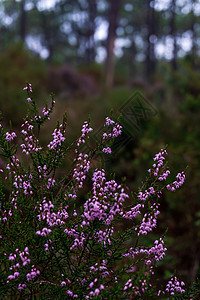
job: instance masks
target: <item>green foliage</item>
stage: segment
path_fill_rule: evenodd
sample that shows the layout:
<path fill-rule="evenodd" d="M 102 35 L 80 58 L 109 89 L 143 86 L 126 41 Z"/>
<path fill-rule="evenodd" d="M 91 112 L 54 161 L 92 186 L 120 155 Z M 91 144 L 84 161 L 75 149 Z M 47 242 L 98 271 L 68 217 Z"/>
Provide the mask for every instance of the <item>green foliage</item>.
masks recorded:
<path fill-rule="evenodd" d="M 26 108 L 24 104 L 23 97 L 20 90 L 27 80 L 30 81 L 30 78 L 36 88 L 36 96 L 40 87 L 41 92 L 40 96 L 43 97 L 45 90 L 45 86 L 44 86 L 46 74 L 45 63 L 37 57 L 31 56 L 29 52 L 23 48 L 22 44 L 19 44 L 8 47 L 5 52 L 0 52 L 0 79 L 1 77 L 0 86 L 0 106 L 2 111 L 6 112 L 7 120 L 12 119 L 13 125 L 16 126 L 22 119 L 25 113 Z"/>

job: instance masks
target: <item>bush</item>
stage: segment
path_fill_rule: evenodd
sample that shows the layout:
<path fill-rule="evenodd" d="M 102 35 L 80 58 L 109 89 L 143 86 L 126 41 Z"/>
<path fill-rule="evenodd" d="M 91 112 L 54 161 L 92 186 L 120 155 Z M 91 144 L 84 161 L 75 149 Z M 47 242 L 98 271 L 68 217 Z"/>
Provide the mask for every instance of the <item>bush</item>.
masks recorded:
<path fill-rule="evenodd" d="M 180 281 L 173 275 L 164 289 L 156 276 L 156 267 L 164 257 L 167 249 L 164 244 L 165 233 L 154 241 L 150 247 L 145 246 L 146 237 L 157 225 L 157 218 L 159 214 L 159 198 L 164 190 L 176 191 L 183 183 L 185 179 L 185 172 L 178 173 L 175 180 L 171 184 L 168 180 L 169 171 L 165 157 L 167 153 L 166 149 L 162 149 L 154 158 L 154 164 L 148 171 L 148 175 L 145 182 L 136 194 L 130 191 L 123 179 L 120 185 L 115 180 L 114 174 L 107 180 L 104 169 L 98 168 L 91 170 L 91 161 L 96 153 L 110 155 L 113 140 L 121 134 L 121 125 L 107 117 L 100 143 L 93 149 L 88 145 L 89 152 L 83 152 L 84 145 L 89 143 L 90 134 L 93 130 L 89 120 L 84 122 L 80 137 L 68 146 L 64 136 L 67 124 L 65 115 L 62 123 L 57 125 L 53 133 L 53 140 L 45 147 L 40 145 L 39 138 L 42 125 L 49 120 L 55 103 L 53 96 L 50 107 L 45 106 L 40 114 L 33 98 L 31 84 L 27 84 L 25 88 L 30 108 L 22 126 L 21 135 L 22 142 L 20 148 L 29 161 L 28 169 L 22 164 L 15 140 L 16 134 L 11 128 L 8 132 L 0 124 L 0 153 L 5 162 L 1 170 L 2 174 L 0 189 L 1 204 L 0 209 L 0 258 L 1 262 L 0 277 L 0 297 L 13 297 L 20 299 L 65 299 L 73 298 L 82 299 L 155 299 L 168 297 L 172 299 L 183 299 L 195 294 L 196 286 L 193 291 L 185 292 L 184 282 Z M 64 157 L 73 148 L 75 155 L 72 168 L 61 179 L 56 175 Z M 84 202 L 79 200 L 79 193 L 87 179 L 90 183 L 90 189 L 85 196 Z M 129 228 L 122 230 L 122 225 L 125 221 Z"/>

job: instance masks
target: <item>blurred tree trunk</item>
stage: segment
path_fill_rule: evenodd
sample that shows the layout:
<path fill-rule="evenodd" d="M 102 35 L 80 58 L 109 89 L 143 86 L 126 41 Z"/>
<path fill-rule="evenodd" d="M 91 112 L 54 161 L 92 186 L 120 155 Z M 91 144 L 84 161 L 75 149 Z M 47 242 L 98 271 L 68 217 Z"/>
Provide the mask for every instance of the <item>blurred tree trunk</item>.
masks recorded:
<path fill-rule="evenodd" d="M 147 0 L 147 13 L 146 18 L 147 36 L 147 40 L 146 59 L 146 77 L 150 80 L 152 76 L 155 71 L 156 64 L 155 55 L 155 11 L 154 7 L 155 1 Z"/>
<path fill-rule="evenodd" d="M 111 88 L 113 84 L 114 80 L 114 66 L 115 62 L 114 61 L 115 57 L 114 52 L 114 46 L 116 38 L 116 30 L 118 26 L 118 20 L 120 4 L 120 0 L 110 0 L 110 5 L 108 15 L 108 22 L 109 24 L 107 41 L 106 48 L 107 53 L 105 69 L 106 74 L 105 75 L 105 83 L 107 88 Z"/>
<path fill-rule="evenodd" d="M 178 67 L 177 62 L 177 47 L 176 30 L 176 0 L 171 0 L 170 11 L 171 9 L 170 26 L 170 34 L 173 40 L 173 57 L 171 63 L 173 69 L 176 70 L 177 70 Z"/>
<path fill-rule="evenodd" d="M 27 19 L 25 7 L 25 1 L 27 0 L 21 0 L 20 4 L 20 8 L 19 25 L 19 33 L 20 39 L 22 42 L 24 44 L 26 36 L 26 23 Z"/>
<path fill-rule="evenodd" d="M 53 16 L 49 15 L 44 11 L 45 12 L 41 12 L 42 24 L 43 25 L 42 27 L 45 39 L 45 45 L 48 50 L 49 53 L 48 58 L 49 63 L 52 59 L 53 55 L 53 46 L 51 34 L 52 34 L 51 31 L 50 25 L 48 21 L 50 21 Z"/>
<path fill-rule="evenodd" d="M 127 54 L 126 54 L 128 57 L 129 73 L 130 78 L 134 78 L 135 74 L 136 66 L 136 59 L 135 59 L 137 52 L 137 48 L 134 41 L 134 37 L 130 39 L 132 40 L 131 42 L 131 46 Z"/>
<path fill-rule="evenodd" d="M 87 64 L 92 64 L 90 63 L 94 62 L 96 54 L 96 50 L 94 37 L 96 26 L 95 21 L 97 14 L 97 4 L 96 0 L 88 0 L 88 6 L 89 10 L 88 12 L 89 16 L 88 33 L 87 50 L 86 48 L 87 58 Z"/>
<path fill-rule="evenodd" d="M 192 4 L 191 17 L 191 23 L 192 39 L 192 64 L 194 68 L 196 68 L 196 64 L 195 60 L 196 62 L 197 52 L 197 43 L 196 39 L 197 39 L 195 26 L 196 24 L 196 17 L 194 11 L 194 7 L 196 0 L 192 0 Z"/>

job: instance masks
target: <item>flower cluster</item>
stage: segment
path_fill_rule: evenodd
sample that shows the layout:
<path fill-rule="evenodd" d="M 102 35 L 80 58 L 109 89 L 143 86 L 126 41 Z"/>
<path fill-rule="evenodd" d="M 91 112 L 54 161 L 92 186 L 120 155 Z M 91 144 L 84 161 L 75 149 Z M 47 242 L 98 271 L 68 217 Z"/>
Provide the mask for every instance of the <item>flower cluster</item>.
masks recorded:
<path fill-rule="evenodd" d="M 171 184 L 169 184 L 165 187 L 169 190 L 174 191 L 179 188 L 183 184 L 185 180 L 185 176 L 184 172 L 180 172 L 182 173 L 178 173 L 176 177 L 178 179 Z"/>
<path fill-rule="evenodd" d="M 53 186 L 54 186 L 56 182 L 55 179 L 51 178 L 48 178 L 47 189 L 49 189 Z"/>
<path fill-rule="evenodd" d="M 148 171 L 149 173 L 153 172 L 153 175 L 156 176 L 157 176 L 159 171 L 162 166 L 163 168 L 165 157 L 164 158 L 165 153 L 166 155 L 168 154 L 165 148 L 164 151 L 162 148 L 161 151 L 155 155 L 156 156 L 152 159 L 156 162 L 153 165 L 153 169 L 151 170 L 150 168 Z"/>
<path fill-rule="evenodd" d="M 17 137 L 16 133 L 14 132 L 8 133 L 10 132 L 6 132 L 6 139 L 7 141 L 11 141 L 16 137 Z"/>
<path fill-rule="evenodd" d="M 30 102 L 32 101 L 32 99 L 30 95 L 31 92 L 32 94 L 32 87 L 31 83 L 27 83 L 26 87 L 25 87 L 22 89 L 27 91 L 28 98 L 27 96 L 27 101 Z"/>
<path fill-rule="evenodd" d="M 65 140 L 65 137 L 64 136 L 65 130 L 62 130 L 62 125 L 61 123 L 60 127 L 55 129 L 52 135 L 53 135 L 53 140 L 49 143 L 47 147 L 54 150 L 58 150 L 57 149 L 59 145 L 60 147 Z"/>
<path fill-rule="evenodd" d="M 47 118 L 49 121 L 50 119 L 50 117 L 49 116 L 51 112 L 51 108 L 49 108 L 45 106 L 42 110 L 43 115 L 48 117 Z M 54 103 L 55 103 L 55 102 L 54 101 Z"/>
<path fill-rule="evenodd" d="M 145 190 L 144 194 L 143 192 L 139 192 L 138 195 L 138 199 L 139 197 L 140 201 L 144 201 L 147 200 L 148 197 L 155 193 L 155 191 L 153 187 L 150 187 L 149 190 Z"/>
<path fill-rule="evenodd" d="M 174 295 L 176 291 L 181 292 L 179 293 L 183 293 L 186 291 L 181 287 L 185 286 L 185 284 L 182 280 L 182 282 L 179 282 L 176 276 L 175 277 L 171 277 L 170 281 L 167 282 L 169 283 L 167 283 L 165 291 L 168 292 L 170 292 L 171 295 Z"/>
<path fill-rule="evenodd" d="M 18 278 L 19 277 L 21 277 L 20 272 L 24 272 L 21 270 L 19 273 L 20 268 L 27 266 L 29 263 L 30 265 L 29 251 L 28 247 L 25 247 L 24 251 L 21 252 L 18 248 L 16 250 L 15 248 L 15 253 L 11 253 L 9 256 L 8 260 L 16 263 L 14 263 L 9 269 L 9 270 L 13 271 L 13 274 L 9 275 L 7 278 L 7 284 L 12 280 L 14 280 Z M 33 280 L 36 276 L 40 274 L 40 272 L 38 269 L 37 270 L 33 264 L 30 272 L 26 273 L 26 280 L 28 281 Z M 25 283 L 19 283 L 18 286 L 18 290 L 24 289 L 25 288 L 27 284 Z M 17 260 L 17 256 L 21 259 L 21 263 L 18 259 L 18 262 L 16 262 L 15 261 Z"/>
<path fill-rule="evenodd" d="M 86 177 L 86 173 L 89 171 L 90 167 L 90 161 L 88 160 L 88 156 L 87 154 L 79 153 L 78 158 L 74 160 L 78 162 L 77 163 L 74 169 L 73 173 L 73 177 L 78 183 L 78 188 L 82 188 L 83 186 L 83 181 L 84 181 Z"/>
<path fill-rule="evenodd" d="M 13 185 L 17 190 L 22 189 L 25 195 L 32 194 L 33 194 L 32 187 L 30 182 L 32 178 L 32 174 L 31 176 L 30 174 L 28 180 L 24 179 L 26 178 L 26 176 L 14 175 L 14 180 Z"/>
<path fill-rule="evenodd" d="M 37 215 L 38 219 L 40 222 L 45 220 L 48 226 L 52 227 L 61 224 L 59 225 L 64 225 L 65 223 L 65 221 L 68 217 L 69 216 L 66 210 L 69 207 L 67 206 L 66 205 L 65 209 L 61 209 L 56 213 L 53 211 L 54 207 L 54 206 L 50 200 L 48 202 L 45 197 L 41 204 L 39 204 L 39 208 L 40 214 Z M 51 230 L 46 229 L 48 228 L 43 228 L 43 232 L 37 231 L 36 235 L 37 234 L 42 235 L 45 235 L 51 232 Z"/>
<path fill-rule="evenodd" d="M 112 152 L 112 151 L 110 147 L 111 146 L 107 146 L 109 144 L 111 145 L 113 138 L 117 138 L 122 132 L 122 126 L 117 123 L 109 118 L 108 116 L 104 125 L 104 126 L 107 130 L 103 134 L 103 145 L 106 145 L 105 147 L 103 147 L 102 151 L 107 154 L 111 154 Z M 108 134 L 107 132 L 108 130 L 109 132 Z"/>
<path fill-rule="evenodd" d="M 180 294 L 185 293 L 185 289 L 183 288 L 185 285 L 186 284 L 182 281 L 180 282 L 177 278 L 176 276 L 172 276 L 168 282 L 164 291 L 160 290 L 159 290 L 157 295 L 160 296 L 161 294 L 165 294 L 167 293 L 171 295 L 172 296 L 173 296 L 178 292 Z"/>
<path fill-rule="evenodd" d="M 26 85 L 27 86 L 23 88 L 23 90 L 27 90 L 31 92 L 32 92 L 32 87 L 31 83 L 29 83 Z"/>
<path fill-rule="evenodd" d="M 15 132 L 7 132 L 0 123 L 0 151 L 5 160 L 1 167 L 0 195 L 0 260 L 2 264 L 0 279 L 0 298 L 21 297 L 27 298 L 45 294 L 46 299 L 51 292 L 61 299 L 68 299 L 72 298 L 81 299 L 154 299 L 167 293 L 172 297 L 180 295 L 186 291 L 183 289 L 184 283 L 178 281 L 177 277 L 172 277 L 164 290 L 159 290 L 156 278 L 156 267 L 165 255 L 167 249 L 164 244 L 163 238 L 158 238 L 147 247 L 143 246 L 143 242 L 148 240 L 150 234 L 158 224 L 159 202 L 161 195 L 164 191 L 174 191 L 185 182 L 185 172 L 178 173 L 174 182 L 166 184 L 170 172 L 165 162 L 167 151 L 162 149 L 155 157 L 153 167 L 149 171 L 147 181 L 134 193 L 127 187 L 125 182 L 119 184 L 112 174 L 106 175 L 105 169 L 98 168 L 92 169 L 92 163 L 93 153 L 98 151 L 111 154 L 111 142 L 121 134 L 123 128 L 117 123 L 108 117 L 105 122 L 103 135 L 100 143 L 94 151 L 80 152 L 80 146 L 86 142 L 90 143 L 90 134 L 93 130 L 88 121 L 84 122 L 81 131 L 81 135 L 75 142 L 65 148 L 67 141 L 65 137 L 66 121 L 64 117 L 62 124 L 58 124 L 53 133 L 53 140 L 49 142 L 46 148 L 40 146 L 39 136 L 42 124 L 48 119 L 55 102 L 52 97 L 52 106 L 43 108 L 40 116 L 33 97 L 31 83 L 24 88 L 28 95 L 27 101 L 32 108 L 26 117 L 21 129 L 22 147 L 17 149 L 13 140 L 16 136 Z M 57 170 L 69 148 L 75 152 L 74 164 L 64 176 L 60 176 Z M 20 161 L 24 152 L 27 156 L 25 164 Z"/>
<path fill-rule="evenodd" d="M 157 217 L 160 212 L 158 209 L 159 203 L 158 204 L 154 203 L 150 208 L 150 212 L 146 213 L 145 213 L 140 226 L 139 229 L 138 235 L 142 234 L 146 234 L 145 235 L 149 232 L 153 230 L 153 228 L 155 228 L 157 224 Z"/>
<path fill-rule="evenodd" d="M 128 194 L 125 193 L 123 188 L 114 181 L 116 180 L 106 181 L 105 170 L 98 170 L 97 168 L 93 174 L 93 197 L 87 200 L 84 205 L 84 217 L 86 218 L 87 222 L 95 220 L 96 218 L 106 224 L 109 225 L 114 218 L 115 214 L 122 214 L 122 205 L 126 198 L 129 198 Z"/>
<path fill-rule="evenodd" d="M 135 285 L 133 281 L 133 279 L 130 279 L 125 283 L 124 288 L 123 290 L 127 292 L 129 292 L 130 295 L 133 293 L 135 296 L 143 297 L 142 296 L 145 292 L 147 290 L 153 286 L 149 283 L 147 283 L 146 279 L 142 280 L 141 279 L 138 281 L 138 285 Z M 131 294 L 130 293 L 131 290 Z"/>
<path fill-rule="evenodd" d="M 88 121 L 85 121 L 82 127 L 81 131 L 82 133 L 76 145 L 79 147 L 81 144 L 85 143 L 85 140 L 86 138 L 89 139 L 89 135 L 88 134 L 94 130 L 90 127 L 90 125 Z"/>
<path fill-rule="evenodd" d="M 26 276 L 27 277 L 27 281 L 33 280 L 36 276 L 40 274 L 40 271 L 36 269 L 34 265 L 32 265 L 32 268 L 29 274 L 28 272 Z"/>
<path fill-rule="evenodd" d="M 94 284 L 97 282 L 97 278 L 93 281 L 95 282 L 91 282 L 89 286 L 91 290 L 92 288 L 94 289 L 89 292 L 89 295 L 86 296 L 85 299 L 90 299 L 96 296 L 100 296 L 99 295 L 104 288 L 104 287 L 101 283 L 99 287 L 95 288 L 93 288 Z"/>
<path fill-rule="evenodd" d="M 43 147 L 39 146 L 39 140 L 34 136 L 33 131 L 34 126 L 33 126 L 29 120 L 27 120 L 20 126 L 24 129 L 21 130 L 21 136 L 23 140 L 24 143 L 23 143 L 20 145 L 23 150 L 22 149 L 22 153 L 24 153 L 27 155 L 28 155 L 33 152 L 37 152 L 40 150 L 42 150 L 42 148 Z"/>
<path fill-rule="evenodd" d="M 84 233 L 79 231 L 77 225 L 74 225 L 74 228 L 68 229 L 67 227 L 64 231 L 68 236 L 73 237 L 73 242 L 70 248 L 70 250 L 77 249 L 79 247 L 83 248 L 84 244 L 84 241 L 86 238 Z"/>
<path fill-rule="evenodd" d="M 152 263 L 152 261 L 160 261 L 164 256 L 167 249 L 168 248 L 164 248 L 164 242 L 162 238 L 161 237 L 159 241 L 157 240 L 154 241 L 154 246 L 148 249 L 142 248 L 135 248 L 137 249 L 130 248 L 127 253 L 122 256 L 129 257 L 130 257 L 134 258 L 136 255 L 143 254 L 146 256 L 145 261 L 146 265 L 151 265 Z"/>
<path fill-rule="evenodd" d="M 136 218 L 138 215 L 142 215 L 142 209 L 143 211 L 148 204 L 149 208 L 148 211 L 144 213 L 140 225 L 135 227 L 135 232 L 136 230 L 138 235 L 146 235 L 154 229 L 157 225 L 157 218 L 160 213 L 159 208 L 160 204 L 158 201 L 160 197 L 164 190 L 169 190 L 173 191 L 178 188 L 183 184 L 185 180 L 185 175 L 183 171 L 182 173 L 178 173 L 176 177 L 179 181 L 175 181 L 170 184 L 164 185 L 160 190 L 155 184 L 156 180 L 154 178 L 154 186 L 150 186 L 149 188 L 144 190 L 140 190 L 137 196 L 139 203 L 134 206 L 128 211 L 123 214 L 123 218 L 132 220 Z M 153 165 L 154 170 L 149 169 L 148 171 L 151 175 L 156 176 L 157 181 L 165 181 L 170 173 L 170 170 L 166 169 L 166 165 L 164 165 L 165 155 L 167 155 L 167 151 L 162 149 L 159 153 L 155 155 L 154 159 L 155 163 Z"/>

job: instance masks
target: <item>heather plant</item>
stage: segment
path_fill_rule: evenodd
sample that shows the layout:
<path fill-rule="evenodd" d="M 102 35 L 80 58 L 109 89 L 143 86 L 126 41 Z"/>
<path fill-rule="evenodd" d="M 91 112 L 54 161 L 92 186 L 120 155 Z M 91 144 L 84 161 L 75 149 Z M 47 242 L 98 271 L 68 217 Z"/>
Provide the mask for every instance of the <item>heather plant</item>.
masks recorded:
<path fill-rule="evenodd" d="M 91 169 L 91 161 L 95 153 L 102 153 L 109 156 L 112 152 L 112 142 L 122 133 L 122 126 L 107 116 L 100 143 L 88 153 L 81 151 L 82 145 L 89 143 L 91 134 L 93 130 L 89 120 L 83 123 L 80 137 L 68 146 L 65 136 L 67 125 L 66 115 L 61 123 L 58 122 L 52 134 L 53 138 L 46 146 L 40 144 L 39 138 L 42 125 L 49 120 L 55 104 L 53 95 L 50 106 L 46 105 L 40 112 L 33 97 L 31 84 L 27 84 L 24 89 L 27 93 L 27 100 L 30 107 L 27 115 L 21 127 L 21 142 L 19 150 L 17 146 L 19 138 L 13 130 L 8 131 L 0 124 L 0 149 L 1 159 L 0 206 L 0 298 L 13 297 L 17 299 L 93 299 L 157 299 L 161 298 L 172 299 L 188 299 L 190 292 L 186 293 L 184 282 L 178 279 L 177 274 L 172 274 L 171 278 L 164 288 L 156 276 L 156 268 L 166 254 L 165 233 L 154 241 L 150 247 L 145 246 L 143 242 L 157 225 L 159 210 L 159 204 L 163 191 L 175 192 L 185 182 L 185 172 L 177 173 L 175 181 L 169 181 L 170 171 L 166 161 L 167 151 L 163 148 L 154 158 L 154 162 L 143 185 L 135 192 L 130 191 L 123 179 L 121 183 L 116 183 L 114 174 L 106 174 L 103 168 Z M 74 158 L 71 170 L 66 170 L 66 175 L 61 178 L 57 176 L 57 172 L 65 157 L 70 150 L 74 150 Z M 87 180 L 90 188 L 84 199 L 80 199 L 80 192 Z M 29 163 L 27 168 L 20 160 L 24 154 Z M 121 230 L 123 222 L 129 225 L 127 229 Z"/>

